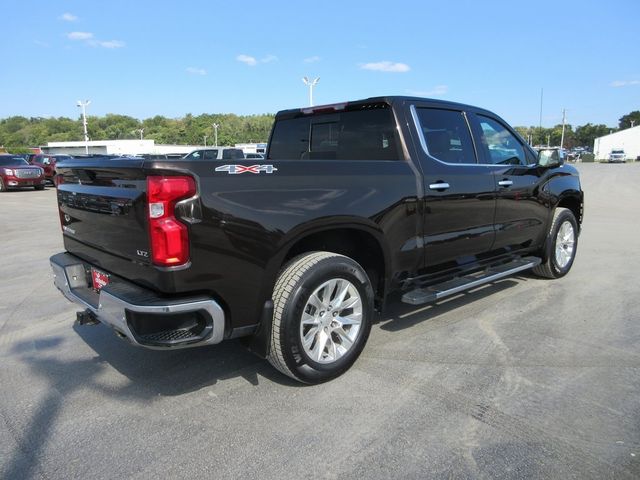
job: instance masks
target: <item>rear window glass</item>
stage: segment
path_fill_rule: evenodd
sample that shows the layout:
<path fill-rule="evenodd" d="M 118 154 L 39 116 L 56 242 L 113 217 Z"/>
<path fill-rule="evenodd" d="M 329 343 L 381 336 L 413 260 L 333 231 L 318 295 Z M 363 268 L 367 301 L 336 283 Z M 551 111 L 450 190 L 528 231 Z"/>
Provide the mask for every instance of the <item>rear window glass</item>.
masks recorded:
<path fill-rule="evenodd" d="M 400 158 L 395 123 L 391 110 L 385 105 L 377 105 L 358 110 L 316 115 L 291 119 L 277 120 L 272 137 L 269 158 L 274 159 L 294 160 L 307 159 L 322 160 L 396 160 Z"/>

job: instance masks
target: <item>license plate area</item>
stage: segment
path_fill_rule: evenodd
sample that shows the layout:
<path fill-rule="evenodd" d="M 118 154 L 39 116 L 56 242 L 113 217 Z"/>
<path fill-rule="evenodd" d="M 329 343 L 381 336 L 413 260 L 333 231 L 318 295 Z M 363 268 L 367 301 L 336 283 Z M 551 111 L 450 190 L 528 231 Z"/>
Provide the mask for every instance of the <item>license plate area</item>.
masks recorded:
<path fill-rule="evenodd" d="M 105 286 L 109 284 L 110 278 L 108 274 L 94 268 L 91 268 L 91 277 L 93 289 L 98 292 Z"/>

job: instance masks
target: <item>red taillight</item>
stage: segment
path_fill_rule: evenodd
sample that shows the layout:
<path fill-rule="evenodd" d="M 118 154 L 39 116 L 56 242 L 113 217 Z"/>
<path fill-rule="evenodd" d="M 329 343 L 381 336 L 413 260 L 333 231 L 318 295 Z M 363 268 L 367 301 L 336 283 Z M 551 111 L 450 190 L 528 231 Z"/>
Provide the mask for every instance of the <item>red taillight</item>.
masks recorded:
<path fill-rule="evenodd" d="M 187 263 L 189 259 L 189 245 L 188 228 L 174 216 L 176 203 L 181 200 L 195 195 L 196 189 L 194 178 L 187 176 L 149 176 L 147 180 L 147 193 L 151 249 L 153 263 L 160 266 L 175 266 Z"/>

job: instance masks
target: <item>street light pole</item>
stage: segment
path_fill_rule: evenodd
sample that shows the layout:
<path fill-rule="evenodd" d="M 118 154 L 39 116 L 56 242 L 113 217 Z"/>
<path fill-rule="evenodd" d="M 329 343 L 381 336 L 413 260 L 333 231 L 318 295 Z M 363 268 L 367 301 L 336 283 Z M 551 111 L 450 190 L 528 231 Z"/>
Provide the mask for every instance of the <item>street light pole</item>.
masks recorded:
<path fill-rule="evenodd" d="M 144 129 L 142 128 L 140 129 L 135 130 L 140 134 L 140 140 L 143 140 L 143 135 Z"/>
<path fill-rule="evenodd" d="M 88 144 L 87 119 L 86 121 L 86 106 L 87 106 L 92 102 L 89 100 L 85 100 L 85 102 L 78 100 L 76 105 L 82 109 L 83 124 L 84 134 L 85 149 L 85 153 L 88 154 L 89 153 Z"/>
<path fill-rule="evenodd" d="M 204 147 L 208 146 L 207 145 L 207 137 L 208 137 L 205 133 L 204 138 Z"/>
<path fill-rule="evenodd" d="M 313 89 L 318 83 L 320 79 L 320 77 L 318 77 L 312 80 L 309 80 L 309 78 L 305 76 L 302 80 L 305 85 L 309 86 L 309 106 L 313 106 Z"/>
<path fill-rule="evenodd" d="M 214 139 L 215 145 L 217 148 L 218 144 L 218 129 L 220 125 L 217 123 L 213 123 L 212 126 L 214 130 Z"/>
<path fill-rule="evenodd" d="M 563 145 L 565 133 L 566 111 L 566 109 L 563 109 L 562 129 L 562 132 L 560 146 L 561 150 L 563 147 Z"/>

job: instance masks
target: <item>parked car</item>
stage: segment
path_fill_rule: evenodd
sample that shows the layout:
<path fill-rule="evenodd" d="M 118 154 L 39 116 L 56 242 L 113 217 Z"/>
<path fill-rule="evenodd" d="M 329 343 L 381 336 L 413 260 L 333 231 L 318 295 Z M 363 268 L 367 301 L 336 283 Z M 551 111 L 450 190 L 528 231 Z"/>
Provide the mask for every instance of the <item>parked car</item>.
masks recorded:
<path fill-rule="evenodd" d="M 53 184 L 56 173 L 56 162 L 70 160 L 75 158 L 69 155 L 59 154 L 29 154 L 29 163 L 41 167 L 44 171 L 46 180 Z"/>
<path fill-rule="evenodd" d="M 213 148 L 209 148 L 199 149 L 192 152 L 183 157 L 186 160 L 221 160 L 244 159 L 244 154 L 242 150 L 238 148 L 220 147 Z"/>
<path fill-rule="evenodd" d="M 283 373 L 301 382 L 318 383 L 337 377 L 349 369 L 364 348 L 372 325 L 392 292 L 409 305 L 425 304 L 527 270 L 546 278 L 561 278 L 569 272 L 576 257 L 583 212 L 583 196 L 578 169 L 560 161 L 560 151 L 540 156 L 503 119 L 488 110 L 452 102 L 408 97 L 377 97 L 346 103 L 281 111 L 276 115 L 265 161 L 234 159 L 213 164 L 200 161 L 206 149 L 181 160 L 90 160 L 58 165 L 57 197 L 65 251 L 50 257 L 56 287 L 69 299 L 82 307 L 77 317 L 80 324 L 104 323 L 135 346 L 162 350 L 210 345 L 242 336 L 250 349 Z"/>
<path fill-rule="evenodd" d="M 39 191 L 45 188 L 45 179 L 44 170 L 40 167 L 30 165 L 24 158 L 10 155 L 0 155 L 0 193 L 10 189 L 14 189 L 26 187 L 32 187 Z"/>
<path fill-rule="evenodd" d="M 626 155 L 623 149 L 612 149 L 608 156 L 608 162 L 611 163 L 625 163 L 626 161 Z"/>

